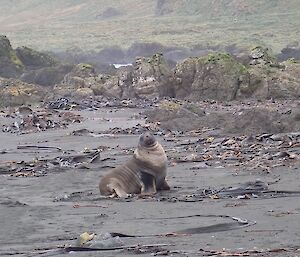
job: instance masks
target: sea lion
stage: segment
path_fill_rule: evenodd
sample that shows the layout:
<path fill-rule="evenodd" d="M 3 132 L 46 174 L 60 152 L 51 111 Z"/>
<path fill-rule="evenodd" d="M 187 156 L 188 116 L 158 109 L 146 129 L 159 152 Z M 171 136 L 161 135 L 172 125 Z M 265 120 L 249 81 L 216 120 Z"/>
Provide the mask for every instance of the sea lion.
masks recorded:
<path fill-rule="evenodd" d="M 106 175 L 101 180 L 99 184 L 100 193 L 103 195 L 108 195 L 122 197 L 126 197 L 130 194 L 154 194 L 158 190 L 169 190 L 170 188 L 165 179 L 167 174 L 167 157 L 163 148 L 161 145 L 150 132 L 144 132 L 139 138 L 139 142 L 137 148 L 134 152 L 133 156 L 124 164 L 113 169 Z"/>

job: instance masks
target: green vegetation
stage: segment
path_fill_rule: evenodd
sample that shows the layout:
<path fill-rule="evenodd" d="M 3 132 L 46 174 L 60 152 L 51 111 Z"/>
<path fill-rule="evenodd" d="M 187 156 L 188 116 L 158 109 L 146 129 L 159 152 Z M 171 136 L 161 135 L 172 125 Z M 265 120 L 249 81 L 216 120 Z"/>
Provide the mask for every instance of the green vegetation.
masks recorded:
<path fill-rule="evenodd" d="M 78 64 L 78 66 L 80 69 L 81 70 L 88 70 L 93 69 L 93 66 L 89 64 L 85 63 L 82 63 Z"/>
<path fill-rule="evenodd" d="M 288 65 L 289 64 L 299 64 L 300 62 L 300 61 L 299 61 L 294 58 L 290 58 L 286 61 Z"/>
<path fill-rule="evenodd" d="M 206 65 L 207 64 L 214 64 L 222 62 L 229 62 L 233 61 L 232 56 L 226 53 L 214 53 L 212 54 L 208 54 L 207 56 L 203 57 L 203 59 Z"/>
<path fill-rule="evenodd" d="M 16 52 L 13 50 L 12 50 L 8 53 L 10 53 L 10 61 L 14 64 L 19 67 L 24 67 L 24 65 L 21 60 L 17 57 Z"/>
<path fill-rule="evenodd" d="M 84 50 L 99 49 L 115 45 L 127 48 L 135 42 L 156 42 L 169 46 L 177 46 L 191 48 L 195 46 L 221 46 L 235 45 L 248 48 L 252 45 L 262 45 L 267 46 L 278 52 L 289 43 L 300 38 L 300 15 L 299 0 L 287 0 L 283 1 L 267 0 L 220 0 L 216 1 L 208 0 L 166 0 L 159 6 L 157 0 L 75 0 L 53 0 L 49 1 L 39 0 L 25 0 L 16 2 L 9 0 L 0 0 L 0 32 L 8 36 L 15 46 L 26 45 L 41 50 L 49 50 L 66 49 L 76 45 Z"/>

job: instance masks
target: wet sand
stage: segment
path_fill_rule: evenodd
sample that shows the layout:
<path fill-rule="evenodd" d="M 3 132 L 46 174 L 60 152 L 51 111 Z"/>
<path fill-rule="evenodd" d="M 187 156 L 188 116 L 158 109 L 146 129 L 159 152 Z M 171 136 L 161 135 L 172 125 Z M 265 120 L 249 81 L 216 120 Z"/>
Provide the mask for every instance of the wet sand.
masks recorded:
<path fill-rule="evenodd" d="M 300 195 L 291 195 L 283 197 L 260 197 L 248 199 L 215 199 L 209 198 L 193 202 L 169 201 L 159 201 L 155 198 L 135 198 L 127 200 L 105 199 L 99 196 L 98 181 L 109 169 L 102 166 L 114 166 L 121 163 L 129 157 L 137 143 L 138 135 L 118 135 L 95 138 L 90 136 L 71 136 L 71 132 L 77 129 L 85 128 L 98 132 L 115 127 L 131 127 L 139 123 L 143 124 L 146 120 L 132 117 L 142 111 L 138 109 L 122 109 L 114 110 L 105 108 L 100 111 L 81 111 L 80 114 L 85 118 L 83 123 L 70 125 L 67 129 L 57 129 L 21 135 L 0 132 L 1 149 L 8 149 L 6 154 L 0 154 L 0 162 L 9 161 L 27 161 L 36 158 L 52 158 L 61 154 L 54 151 L 16 149 L 18 145 L 43 145 L 60 147 L 65 151 L 79 152 L 86 148 L 92 149 L 101 146 L 110 147 L 99 154 L 104 163 L 99 162 L 88 169 L 65 169 L 49 172 L 45 176 L 33 177 L 16 177 L 9 174 L 1 175 L 0 184 L 0 256 L 49 256 L 38 249 L 49 249 L 68 244 L 74 245 L 78 236 L 85 231 L 92 233 L 103 234 L 110 232 L 117 232 L 136 235 L 150 235 L 166 233 L 194 227 L 206 226 L 224 222 L 223 218 L 199 217 L 169 219 L 177 216 L 220 214 L 243 218 L 257 223 L 252 226 L 228 231 L 171 237 L 122 238 L 124 245 L 139 244 L 169 244 L 161 248 L 168 250 L 181 250 L 186 253 L 169 253 L 170 256 L 197 256 L 208 255 L 198 250 L 219 250 L 226 249 L 234 252 L 250 250 L 262 250 L 295 247 L 300 246 Z M 204 167 L 198 170 L 192 170 L 193 163 L 179 163 L 168 168 L 168 181 L 172 190 L 160 194 L 168 198 L 194 194 L 196 190 L 210 187 L 221 188 L 259 179 L 268 182 L 279 181 L 269 187 L 275 190 L 300 190 L 299 175 L 300 170 L 297 166 L 292 168 L 282 167 L 273 170 L 269 173 L 239 171 L 232 168 L 218 168 Z M 111 250 L 111 252 L 93 252 L 71 253 L 75 256 L 131 256 L 135 254 Z M 299 256 L 299 251 L 263 253 L 256 256 Z M 169 153 L 173 146 L 173 142 L 164 141 L 163 137 L 157 137 Z M 0 125 L 7 124 L 7 119 L 0 116 Z M 151 256 L 151 253 L 144 253 L 139 256 Z M 105 160 L 108 156 L 115 159 Z M 73 207 L 78 204 L 78 208 Z"/>

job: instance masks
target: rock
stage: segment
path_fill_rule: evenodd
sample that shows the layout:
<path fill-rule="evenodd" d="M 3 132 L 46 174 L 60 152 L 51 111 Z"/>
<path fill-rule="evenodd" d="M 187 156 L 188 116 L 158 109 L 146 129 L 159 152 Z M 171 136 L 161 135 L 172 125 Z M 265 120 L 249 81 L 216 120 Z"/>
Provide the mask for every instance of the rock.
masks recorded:
<path fill-rule="evenodd" d="M 16 53 L 13 49 L 8 38 L 6 36 L 0 35 L 0 75 L 1 77 L 10 78 L 17 78 L 21 73 L 24 67 L 24 66 L 21 60 L 17 57 Z"/>
<path fill-rule="evenodd" d="M 15 50 L 17 56 L 21 61 L 24 65 L 31 69 L 38 68 L 55 66 L 58 62 L 48 54 L 39 52 L 28 47 L 22 46 L 24 47 L 19 47 Z"/>
<path fill-rule="evenodd" d="M 173 96 L 172 77 L 172 73 L 168 65 L 161 54 L 156 54 L 148 58 L 146 57 L 138 57 L 133 66 L 129 66 L 118 68 L 116 74 L 112 76 L 97 76 L 95 83 L 91 87 L 95 94 L 102 94 L 106 96 L 122 99 L 129 98 L 147 98 L 149 99 L 162 96 Z"/>
<path fill-rule="evenodd" d="M 228 134 L 236 135 L 241 134 L 254 135 L 264 133 L 276 133 L 300 131 L 300 107 L 291 107 L 288 112 L 282 112 L 283 105 L 279 102 L 278 104 L 269 101 L 258 104 L 244 105 L 240 101 L 231 103 L 233 104 L 226 107 L 216 103 L 211 103 L 205 104 L 205 102 L 194 103 L 189 103 L 178 101 L 162 101 L 157 108 L 149 110 L 144 113 L 147 117 L 147 122 L 159 123 L 161 128 L 172 131 L 189 131 L 193 130 L 197 131 L 209 128 L 217 132 L 217 135 Z"/>
<path fill-rule="evenodd" d="M 235 99 L 241 84 L 246 83 L 246 86 L 250 77 L 246 67 L 237 61 L 231 56 L 229 54 L 215 53 L 202 57 L 195 57 L 189 58 L 180 63 L 176 66 L 174 74 L 175 78 L 175 96 L 179 98 L 185 98 L 193 100 L 215 99 L 216 100 L 231 100 Z"/>
<path fill-rule="evenodd" d="M 250 76 L 249 84 L 246 89 L 252 97 L 263 100 L 266 99 L 300 99 L 300 63 L 288 61 L 281 64 L 277 67 L 273 67 L 267 64 L 262 66 L 263 65 L 257 65 L 253 66 L 248 69 Z M 242 89 L 239 91 L 242 92 Z"/>
<path fill-rule="evenodd" d="M 250 65 L 259 65 L 274 64 L 278 64 L 277 60 L 276 59 L 270 52 L 268 48 L 265 48 L 261 46 L 257 46 L 253 48 L 252 48 L 249 56 L 250 58 Z"/>
<path fill-rule="evenodd" d="M 65 75 L 63 80 L 59 83 L 55 85 L 53 89 L 53 94 L 47 99 L 57 98 L 57 96 L 62 97 L 73 97 L 78 98 L 82 97 L 83 98 L 94 94 L 91 87 L 97 83 L 97 76 L 94 67 L 91 65 L 82 63 L 75 66 L 69 73 Z"/>
<path fill-rule="evenodd" d="M 261 107 L 255 107 L 241 112 L 237 115 L 234 115 L 232 122 L 224 123 L 224 131 L 231 134 L 240 133 L 248 134 L 273 133 L 279 133 L 286 132 L 299 131 L 300 127 L 300 123 L 297 120 L 297 116 L 299 113 L 299 108 L 292 109 L 291 115 L 282 115 L 279 111 Z"/>
<path fill-rule="evenodd" d="M 0 78 L 0 107 L 15 106 L 30 104 L 33 104 L 39 102 L 40 102 L 44 99 L 48 92 L 49 91 L 40 86 L 25 83 L 21 81 L 14 79 L 8 79 Z"/>
<path fill-rule="evenodd" d="M 95 95 L 103 95 L 107 97 L 111 97 L 119 99 L 121 99 L 123 94 L 123 90 L 119 83 L 119 77 L 117 76 L 108 76 L 104 78 L 102 76 L 101 78 L 101 82 L 96 84 L 93 86 L 92 87 L 93 90 Z"/>
<path fill-rule="evenodd" d="M 56 84 L 61 82 L 64 78 L 65 75 L 70 72 L 73 67 L 72 65 L 62 64 L 63 65 L 58 65 L 53 67 L 49 67 L 41 68 L 36 70 L 32 70 L 24 72 L 20 77 L 20 80 L 24 81 L 24 82 L 36 84 L 44 86 L 52 86 Z"/>
<path fill-rule="evenodd" d="M 176 131 L 189 131 L 198 128 L 202 127 L 201 121 L 201 117 L 205 116 L 205 113 L 203 109 L 199 108 L 195 105 L 190 104 L 186 106 L 182 104 L 170 101 L 162 101 L 159 105 L 159 107 L 154 110 L 149 110 L 144 113 L 147 117 L 148 121 L 153 122 L 159 122 L 162 128 L 167 130 Z M 196 110 L 196 112 L 193 111 Z"/>
<path fill-rule="evenodd" d="M 135 63 L 133 67 L 134 68 L 132 76 L 132 88 L 135 96 L 145 98 L 151 98 L 165 96 L 174 96 L 173 88 L 172 83 L 172 73 L 169 67 L 162 54 L 155 54 L 149 58 L 143 57 L 137 58 Z"/>
<path fill-rule="evenodd" d="M 296 62 L 280 63 L 265 49 L 261 47 L 254 48 L 249 56 L 250 60 L 250 65 L 244 65 L 240 63 L 231 56 L 227 54 L 216 53 L 201 57 L 195 57 L 187 59 L 176 66 L 174 73 L 175 96 L 182 99 L 199 100 L 211 99 L 224 101 L 251 98 L 260 99 L 260 100 L 273 98 L 274 99 L 299 99 L 300 95 L 299 80 L 299 64 Z"/>

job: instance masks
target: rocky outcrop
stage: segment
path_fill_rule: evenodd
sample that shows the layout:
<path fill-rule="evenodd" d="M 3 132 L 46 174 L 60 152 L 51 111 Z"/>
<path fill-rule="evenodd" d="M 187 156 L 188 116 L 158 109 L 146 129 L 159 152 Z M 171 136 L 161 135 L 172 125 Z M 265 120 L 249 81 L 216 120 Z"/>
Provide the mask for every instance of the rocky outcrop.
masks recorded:
<path fill-rule="evenodd" d="M 40 86 L 31 84 L 25 83 L 19 80 L 14 79 L 10 79 L 0 78 L 0 107 L 15 106 L 23 105 L 28 104 L 32 104 L 40 102 L 44 99 L 48 92 L 48 90 Z"/>
<path fill-rule="evenodd" d="M 140 97 L 150 98 L 164 96 L 174 96 L 174 93 L 172 83 L 172 77 L 173 75 L 169 67 L 162 54 L 156 54 L 148 58 L 143 57 L 137 58 L 135 63 L 133 67 L 134 69 L 132 75 L 132 89 L 135 96 Z"/>
<path fill-rule="evenodd" d="M 49 98 L 56 98 L 61 96 L 75 98 L 82 98 L 94 95 L 93 91 L 90 86 L 97 84 L 97 76 L 95 70 L 93 66 L 89 64 L 81 63 L 74 67 L 69 73 L 65 75 L 63 80 L 58 84 L 54 85 L 52 96 L 50 94 Z"/>
<path fill-rule="evenodd" d="M 44 53 L 39 52 L 30 48 L 23 46 L 24 47 L 19 47 L 15 50 L 16 54 L 19 59 L 23 64 L 25 66 L 29 69 L 34 69 L 46 67 L 50 67 L 54 66 L 58 64 L 58 62 L 49 55 Z"/>
<path fill-rule="evenodd" d="M 273 59 L 260 58 L 264 60 L 259 60 L 257 64 L 252 65 L 248 70 L 250 74 L 249 86 L 252 90 L 251 96 L 261 100 L 266 99 L 300 99 L 300 63 L 290 60 L 283 63 L 279 63 Z"/>
<path fill-rule="evenodd" d="M 176 66 L 174 74 L 175 82 L 175 96 L 182 99 L 199 100 L 204 100 L 209 99 L 226 101 L 230 100 L 251 98 L 262 99 L 299 99 L 300 95 L 299 76 L 297 75 L 299 71 L 299 64 L 296 62 L 286 62 L 281 64 L 265 49 L 261 47 L 257 47 L 252 49 L 245 66 L 228 54 L 217 53 L 208 55 L 203 57 L 197 57 L 189 58 Z"/>
<path fill-rule="evenodd" d="M 53 58 L 48 54 L 39 52 L 27 47 L 20 47 L 14 50 L 11 45 L 9 39 L 5 36 L 0 36 L 0 76 L 7 78 L 17 78 L 25 82 L 30 83 L 37 84 L 45 86 L 51 86 L 62 81 L 63 77 L 68 73 L 69 73 L 73 66 L 71 65 L 63 64 Z"/>
<path fill-rule="evenodd" d="M 259 46 L 255 46 L 257 47 L 252 48 L 249 55 L 250 61 L 249 60 L 249 65 L 258 65 L 263 66 L 265 65 L 278 66 L 278 62 L 276 58 L 271 54 L 268 48 L 266 48 Z"/>
<path fill-rule="evenodd" d="M 210 54 L 206 56 L 189 58 L 178 64 L 175 69 L 175 96 L 179 98 L 187 98 L 193 100 L 215 99 L 216 100 L 231 100 L 235 99 L 241 84 L 249 82 L 249 74 L 246 67 L 235 60 L 233 57 L 228 54 L 217 53 L 215 54 Z"/>
<path fill-rule="evenodd" d="M 149 99 L 157 97 L 168 96 L 173 96 L 172 76 L 173 76 L 172 72 L 164 58 L 162 54 L 155 54 L 150 57 L 137 57 L 135 62 L 132 67 L 126 67 L 119 69 L 116 75 L 111 77 L 104 85 L 106 91 L 120 98 L 128 98 L 132 97 L 141 98 L 145 98 Z"/>
<path fill-rule="evenodd" d="M 9 78 L 9 77 L 13 78 L 17 78 L 21 73 L 24 66 L 20 59 L 17 57 L 16 53 L 13 49 L 8 38 L 6 36 L 0 35 L 0 76 L 3 77 Z"/>
<path fill-rule="evenodd" d="M 123 67 L 118 69 L 114 75 L 97 75 L 93 66 L 86 64 L 78 64 L 70 73 L 66 75 L 61 83 L 55 86 L 55 90 L 60 94 L 69 96 L 73 96 L 79 88 L 90 88 L 80 95 L 102 95 L 121 99 L 130 98 L 146 98 L 148 99 L 167 96 L 196 101 L 210 99 L 215 100 L 228 101 L 238 99 L 254 98 L 259 99 L 299 99 L 299 63 L 290 61 L 280 65 L 279 63 L 262 48 L 254 48 L 249 56 L 248 65 L 243 65 L 229 54 L 217 53 L 207 55 L 203 57 L 195 57 L 189 58 L 178 64 L 173 72 L 169 67 L 162 54 L 156 54 L 150 57 L 138 57 L 132 66 Z"/>

